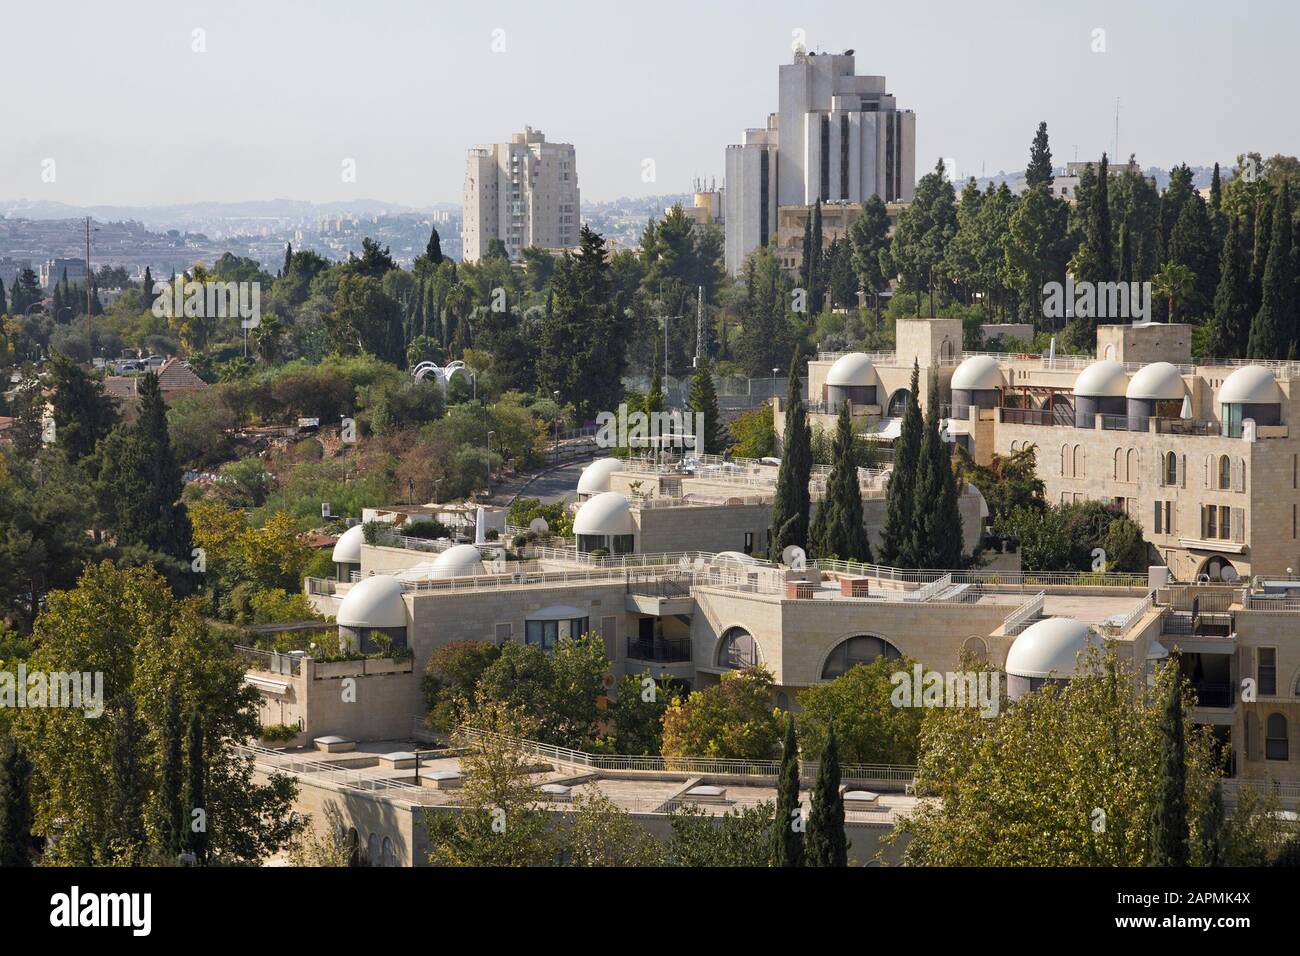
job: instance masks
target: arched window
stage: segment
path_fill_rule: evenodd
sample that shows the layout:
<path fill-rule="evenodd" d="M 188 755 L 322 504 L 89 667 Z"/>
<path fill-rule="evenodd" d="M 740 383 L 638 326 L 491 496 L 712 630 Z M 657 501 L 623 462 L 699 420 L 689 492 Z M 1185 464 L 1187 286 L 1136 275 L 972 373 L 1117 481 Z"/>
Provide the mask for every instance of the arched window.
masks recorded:
<path fill-rule="evenodd" d="M 1072 472 L 1074 477 L 1084 477 L 1086 473 L 1086 461 L 1085 457 L 1086 453 L 1079 444 L 1073 445 L 1073 459 Z"/>
<path fill-rule="evenodd" d="M 1287 721 L 1285 715 L 1278 713 L 1273 713 L 1267 718 L 1265 736 L 1265 759 L 1285 761 L 1289 759 L 1289 746 Z"/>
<path fill-rule="evenodd" d="M 1070 452 L 1070 446 L 1063 444 L 1060 451 L 1060 472 L 1063 478 L 1071 476 L 1072 458 Z"/>
<path fill-rule="evenodd" d="M 350 827 L 347 832 L 346 839 L 346 843 L 348 855 L 348 867 L 357 867 L 363 865 L 363 861 L 360 848 L 359 834 L 355 827 Z"/>
<path fill-rule="evenodd" d="M 385 836 L 382 842 L 382 867 L 397 867 L 397 860 L 394 844 L 389 837 Z"/>
<path fill-rule="evenodd" d="M 907 389 L 899 389 L 891 396 L 887 412 L 887 417 L 901 418 L 905 415 L 910 397 L 910 391 Z"/>
<path fill-rule="evenodd" d="M 984 639 L 978 636 L 973 636 L 966 639 L 962 646 L 963 650 L 969 654 L 975 660 L 981 662 L 987 662 L 988 658 L 988 651 L 987 644 Z"/>
<path fill-rule="evenodd" d="M 1170 486 L 1177 485 L 1177 455 L 1173 452 L 1169 452 L 1165 457 L 1165 484 Z"/>
<path fill-rule="evenodd" d="M 1121 477 L 1121 460 L 1122 450 L 1118 447 L 1114 451 L 1113 475 L 1114 480 L 1119 481 Z"/>
<path fill-rule="evenodd" d="M 369 835 L 368 842 L 367 865 L 375 867 L 380 866 L 380 838 L 377 833 L 373 832 Z"/>
<path fill-rule="evenodd" d="M 733 627 L 725 631 L 721 639 L 718 657 L 718 667 L 736 669 L 758 666 L 759 661 L 757 644 L 751 633 L 740 627 Z"/>
<path fill-rule="evenodd" d="M 1138 474 L 1140 466 L 1140 455 L 1136 449 L 1130 447 L 1126 454 L 1126 469 L 1125 482 L 1133 482 Z"/>
<path fill-rule="evenodd" d="M 822 679 L 833 679 L 847 673 L 851 668 L 860 664 L 868 664 L 879 658 L 894 659 L 901 657 L 901 653 L 889 642 L 873 636 L 859 635 L 848 639 L 840 643 L 830 654 L 825 664 L 821 675 Z"/>
<path fill-rule="evenodd" d="M 1218 486 L 1220 490 L 1231 490 L 1232 467 L 1230 458 L 1226 455 L 1222 455 L 1219 459 L 1218 468 Z"/>

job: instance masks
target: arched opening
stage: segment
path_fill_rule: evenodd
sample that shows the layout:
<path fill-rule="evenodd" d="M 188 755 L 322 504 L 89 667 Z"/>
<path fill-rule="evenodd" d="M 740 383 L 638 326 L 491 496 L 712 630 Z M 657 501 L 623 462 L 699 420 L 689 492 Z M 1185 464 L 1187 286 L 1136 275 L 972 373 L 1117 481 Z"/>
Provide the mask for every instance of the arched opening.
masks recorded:
<path fill-rule="evenodd" d="M 1221 555 L 1214 555 L 1205 561 L 1202 565 L 1198 576 L 1202 574 L 1211 582 L 1220 582 L 1233 583 L 1240 577 L 1238 571 L 1229 559 Z"/>
<path fill-rule="evenodd" d="M 910 391 L 907 389 L 899 389 L 892 394 L 890 399 L 887 411 L 887 417 L 895 418 L 899 418 L 905 415 L 908 403 L 910 399 Z"/>
<path fill-rule="evenodd" d="M 821 679 L 828 680 L 841 676 L 858 664 L 869 664 L 881 657 L 888 659 L 896 659 L 902 657 L 901 652 L 889 642 L 880 638 L 868 635 L 859 635 L 843 641 L 832 650 L 823 667 Z"/>
<path fill-rule="evenodd" d="M 759 660 L 757 643 L 751 634 L 742 627 L 732 627 L 725 631 L 720 641 L 717 664 L 720 668 L 739 669 L 758 666 Z"/>
<path fill-rule="evenodd" d="M 1074 477 L 1084 477 L 1086 472 L 1085 452 L 1080 445 L 1076 444 L 1073 448 L 1072 454 L 1073 456 L 1072 473 Z"/>
<path fill-rule="evenodd" d="M 1231 486 L 1231 459 L 1226 455 L 1221 455 L 1219 459 L 1218 470 L 1218 486 L 1220 490 L 1230 490 Z"/>
<path fill-rule="evenodd" d="M 360 846 L 359 834 L 355 827 L 349 827 L 346 837 L 346 846 L 348 857 L 348 867 L 354 867 L 363 866 L 363 861 Z"/>
<path fill-rule="evenodd" d="M 1165 454 L 1165 484 L 1170 486 L 1177 485 L 1177 455 L 1172 451 Z"/>
<path fill-rule="evenodd" d="M 390 837 L 384 836 L 382 843 L 382 861 L 381 865 L 384 867 L 397 867 L 397 859 L 394 845 Z"/>
<path fill-rule="evenodd" d="M 1265 730 L 1265 757 L 1269 760 L 1285 761 L 1289 759 L 1289 745 L 1287 721 L 1285 715 L 1278 713 L 1273 713 L 1267 718 Z"/>
<path fill-rule="evenodd" d="M 1136 449 L 1130 448 L 1126 454 L 1126 470 L 1125 481 L 1130 483 L 1135 481 L 1140 467 L 1140 456 Z"/>
<path fill-rule="evenodd" d="M 375 867 L 380 866 L 380 838 L 377 833 L 373 832 L 369 835 L 367 847 L 368 851 L 367 856 L 367 865 Z"/>
<path fill-rule="evenodd" d="M 987 644 L 984 639 L 978 636 L 971 636 L 963 643 L 962 648 L 973 660 L 983 663 L 988 661 L 988 651 Z"/>

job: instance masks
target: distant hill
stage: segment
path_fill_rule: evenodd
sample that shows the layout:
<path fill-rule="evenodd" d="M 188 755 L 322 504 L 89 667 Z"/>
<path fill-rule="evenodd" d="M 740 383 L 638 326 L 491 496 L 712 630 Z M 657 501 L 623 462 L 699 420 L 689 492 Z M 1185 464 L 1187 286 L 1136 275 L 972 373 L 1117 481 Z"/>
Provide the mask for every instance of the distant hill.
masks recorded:
<path fill-rule="evenodd" d="M 314 218 L 339 215 L 370 216 L 385 214 L 416 214 L 459 209 L 459 203 L 437 203 L 421 208 L 371 199 L 363 199 L 321 203 L 284 199 L 260 200 L 237 202 L 201 202 L 154 206 L 75 205 L 47 200 L 0 200 L 0 215 L 37 220 L 68 219 L 88 216 L 101 221 L 137 221 L 152 227 L 174 227 L 190 222 L 218 219 L 255 219 Z"/>

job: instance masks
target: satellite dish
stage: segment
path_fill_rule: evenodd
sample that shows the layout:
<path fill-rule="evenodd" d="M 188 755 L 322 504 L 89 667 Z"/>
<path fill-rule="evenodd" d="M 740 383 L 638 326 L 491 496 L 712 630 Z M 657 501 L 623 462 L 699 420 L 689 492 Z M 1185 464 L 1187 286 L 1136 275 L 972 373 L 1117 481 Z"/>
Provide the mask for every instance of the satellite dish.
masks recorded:
<path fill-rule="evenodd" d="M 806 569 L 806 555 L 804 550 L 796 545 L 791 545 L 782 550 L 782 563 L 793 570 L 801 571 Z"/>
<path fill-rule="evenodd" d="M 538 533 L 545 533 L 549 531 L 549 524 L 545 519 L 539 516 L 533 519 L 529 525 L 529 530 Z"/>
<path fill-rule="evenodd" d="M 1225 565 L 1220 572 L 1220 576 L 1223 581 L 1229 583 L 1235 582 L 1238 578 L 1238 573 L 1234 567 L 1230 565 Z"/>

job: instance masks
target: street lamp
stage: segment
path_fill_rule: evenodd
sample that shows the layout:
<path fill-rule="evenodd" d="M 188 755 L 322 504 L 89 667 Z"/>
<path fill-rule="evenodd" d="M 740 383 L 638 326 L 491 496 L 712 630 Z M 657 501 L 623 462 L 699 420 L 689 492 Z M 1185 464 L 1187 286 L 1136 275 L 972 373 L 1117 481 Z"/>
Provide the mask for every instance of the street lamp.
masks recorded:
<path fill-rule="evenodd" d="M 771 395 L 774 409 L 776 402 L 776 378 L 779 371 L 779 367 L 774 367 L 772 370 L 772 388 Z"/>
<path fill-rule="evenodd" d="M 495 431 L 488 430 L 487 435 L 487 449 L 488 453 L 485 465 L 487 474 L 486 477 L 485 502 L 490 499 L 491 493 L 491 462 L 492 440 L 495 435 Z"/>
<path fill-rule="evenodd" d="M 554 390 L 553 395 L 557 408 L 556 414 L 553 421 L 554 432 L 553 449 L 553 458 L 558 460 L 558 436 L 559 414 L 559 408 L 560 390 Z"/>

